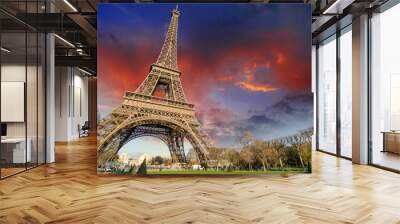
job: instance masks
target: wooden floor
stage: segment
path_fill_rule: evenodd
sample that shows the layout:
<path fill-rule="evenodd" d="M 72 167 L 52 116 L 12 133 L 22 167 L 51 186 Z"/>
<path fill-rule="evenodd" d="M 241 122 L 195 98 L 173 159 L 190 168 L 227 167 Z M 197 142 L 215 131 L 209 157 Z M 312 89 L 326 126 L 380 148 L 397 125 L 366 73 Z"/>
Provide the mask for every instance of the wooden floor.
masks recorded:
<path fill-rule="evenodd" d="M 40 167 L 0 181 L 0 223 L 173 223 L 381 223 L 400 223 L 400 175 L 372 167 L 353 165 L 348 161 L 318 152 L 313 153 L 313 175 L 305 174 L 286 177 L 277 176 L 208 178 L 200 177 L 181 178 L 177 177 L 154 178 L 136 177 L 101 177 L 96 174 L 96 152 L 94 138 L 57 146 L 57 163 Z"/>
<path fill-rule="evenodd" d="M 2 178 L 5 177 L 21 172 L 25 171 L 26 170 L 25 167 L 23 168 L 1 168 L 1 176 Z"/>
<path fill-rule="evenodd" d="M 377 150 L 374 152 L 373 159 L 374 164 L 380 165 L 386 167 L 397 170 L 400 170 L 400 155 L 398 154 L 393 153 L 389 152 L 382 152 Z"/>

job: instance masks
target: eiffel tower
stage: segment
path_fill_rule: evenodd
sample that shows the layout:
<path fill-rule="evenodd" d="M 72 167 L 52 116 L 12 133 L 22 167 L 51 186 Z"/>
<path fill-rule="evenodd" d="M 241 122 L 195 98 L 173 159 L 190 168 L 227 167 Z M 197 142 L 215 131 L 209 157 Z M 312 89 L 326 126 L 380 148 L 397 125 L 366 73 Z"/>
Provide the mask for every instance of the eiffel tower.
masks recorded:
<path fill-rule="evenodd" d="M 122 104 L 116 108 L 98 123 L 98 164 L 103 164 L 117 158 L 118 150 L 128 142 L 133 139 L 144 136 L 152 136 L 160 139 L 168 146 L 173 162 L 177 162 L 183 164 L 187 163 L 183 143 L 185 138 L 191 143 L 200 163 L 204 165 L 207 163 L 207 151 L 208 145 L 205 140 L 206 136 L 200 132 L 200 125 L 195 115 L 194 105 L 187 102 L 180 79 L 181 73 L 178 68 L 177 61 L 177 42 L 178 20 L 180 13 L 176 7 L 172 12 L 171 19 L 161 51 L 156 62 L 150 66 L 150 70 L 146 78 L 136 90 L 135 92 L 126 92 L 123 98 Z M 155 93 L 161 93 L 164 95 L 160 97 Z"/>

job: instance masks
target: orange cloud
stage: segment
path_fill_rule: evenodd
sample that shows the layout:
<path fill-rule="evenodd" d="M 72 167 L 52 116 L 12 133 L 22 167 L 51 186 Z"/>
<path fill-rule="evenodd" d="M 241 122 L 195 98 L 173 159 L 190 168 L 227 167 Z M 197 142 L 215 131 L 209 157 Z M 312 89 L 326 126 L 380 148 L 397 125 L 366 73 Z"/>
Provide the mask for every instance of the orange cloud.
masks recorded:
<path fill-rule="evenodd" d="M 189 48 L 183 48 L 180 52 L 178 60 L 179 68 L 182 73 L 181 79 L 185 94 L 189 102 L 198 105 L 209 105 L 213 100 L 211 96 L 212 91 L 226 92 L 229 86 L 233 85 L 246 91 L 256 93 L 276 91 L 283 89 L 293 91 L 309 89 L 311 81 L 310 64 L 301 54 L 304 50 L 301 46 L 297 46 L 292 33 L 284 31 L 275 31 L 275 35 L 265 35 L 265 41 L 259 42 L 249 42 L 232 45 L 214 54 L 202 54 Z M 160 46 L 135 44 L 121 47 L 125 51 L 116 51 L 114 45 L 102 45 L 98 49 L 99 56 L 98 61 L 99 78 L 98 82 L 99 94 L 99 104 L 110 105 L 110 109 L 120 104 L 125 90 L 134 91 L 147 76 L 151 64 L 155 62 L 158 55 Z M 264 72 L 258 68 L 268 68 L 268 74 Z M 104 112 L 109 111 L 104 108 Z"/>
<path fill-rule="evenodd" d="M 278 88 L 273 87 L 267 84 L 258 84 L 242 82 L 238 82 L 237 85 L 243 89 L 244 89 L 251 92 L 269 92 L 278 90 Z"/>
<path fill-rule="evenodd" d="M 279 52 L 277 54 L 277 59 L 276 59 L 278 64 L 282 64 L 285 63 L 286 59 L 285 55 L 283 53 Z"/>
<path fill-rule="evenodd" d="M 249 64 L 245 64 L 243 71 L 244 71 L 246 79 L 249 80 L 254 80 L 255 76 L 254 78 L 254 72 L 255 72 L 257 68 L 257 64 L 253 62 L 254 63 Z"/>

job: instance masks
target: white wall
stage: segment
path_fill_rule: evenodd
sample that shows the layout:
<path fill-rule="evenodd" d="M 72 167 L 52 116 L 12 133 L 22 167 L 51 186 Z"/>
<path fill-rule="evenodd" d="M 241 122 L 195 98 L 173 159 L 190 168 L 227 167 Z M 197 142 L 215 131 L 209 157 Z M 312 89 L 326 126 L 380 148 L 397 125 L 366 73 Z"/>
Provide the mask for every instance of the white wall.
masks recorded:
<path fill-rule="evenodd" d="M 13 63 L 15 64 L 3 64 L 1 67 L 1 82 L 24 82 L 26 85 L 26 108 L 25 105 L 21 108 L 21 112 L 27 115 L 26 120 L 21 122 L 7 122 L 7 137 L 12 138 L 24 138 L 25 134 L 29 140 L 31 150 L 32 160 L 34 163 L 38 157 L 40 163 L 44 163 L 45 144 L 44 135 L 45 134 L 44 127 L 45 123 L 44 118 L 44 86 L 42 68 L 28 65 L 27 67 L 23 64 Z M 10 110 L 10 108 L 1 108 L 2 111 Z M 7 97 L 6 95 L 1 97 Z"/>
<path fill-rule="evenodd" d="M 68 73 L 68 67 L 56 67 L 55 70 L 55 114 L 54 112 L 55 120 L 55 141 L 64 141 L 68 139 L 68 116 L 69 118 L 68 110 L 68 106 L 69 108 L 68 102 L 69 98 L 68 93 L 69 84 L 70 84 Z"/>
<path fill-rule="evenodd" d="M 78 127 L 77 129 L 78 124 L 83 125 L 85 121 L 88 121 L 88 77 L 86 76 L 82 76 L 80 72 L 79 75 L 75 75 L 77 70 L 75 70 L 74 81 L 73 86 L 74 84 L 73 92 L 74 96 L 72 96 L 74 100 L 73 104 L 74 108 L 71 108 L 72 113 L 71 126 L 72 127 L 71 131 L 71 135 L 75 138 L 79 136 L 78 129 Z"/>
<path fill-rule="evenodd" d="M 25 76 L 26 74 L 25 69 L 26 69 L 25 65 L 12 64 L 14 65 L 8 64 L 10 65 L 2 65 L 1 68 L 1 81 L 18 81 L 25 82 Z M 25 123 L 23 122 L 9 122 L 11 123 L 7 123 L 7 137 L 25 137 Z M 6 110 L 6 108 L 1 108 L 1 110 Z M 29 71 L 29 66 L 28 69 Z"/>
<path fill-rule="evenodd" d="M 36 112 L 37 98 L 36 100 L 37 95 L 36 90 L 36 80 L 31 77 L 31 73 L 32 74 L 36 75 L 36 66 L 29 66 L 26 68 L 25 65 L 11 64 L 1 65 L 1 81 L 8 82 L 26 82 L 25 78 L 26 74 L 26 69 L 28 74 L 27 101 L 27 107 L 34 108 Z M 25 137 L 25 122 L 7 122 L 7 133 L 9 137 Z M 28 130 L 31 126 L 36 131 L 36 123 L 37 117 L 36 113 L 31 113 L 33 112 L 27 108 Z M 8 108 L 2 108 L 2 110 L 6 110 Z M 29 136 L 29 129 L 28 131 L 28 138 Z M 31 124 L 32 121 L 35 124 Z M 40 107 L 41 105 L 37 105 Z"/>
<path fill-rule="evenodd" d="M 81 72 L 75 68 L 69 67 L 56 67 L 55 96 L 55 141 L 69 141 L 79 138 L 78 125 L 83 125 L 85 121 L 88 121 L 88 78 Z"/>

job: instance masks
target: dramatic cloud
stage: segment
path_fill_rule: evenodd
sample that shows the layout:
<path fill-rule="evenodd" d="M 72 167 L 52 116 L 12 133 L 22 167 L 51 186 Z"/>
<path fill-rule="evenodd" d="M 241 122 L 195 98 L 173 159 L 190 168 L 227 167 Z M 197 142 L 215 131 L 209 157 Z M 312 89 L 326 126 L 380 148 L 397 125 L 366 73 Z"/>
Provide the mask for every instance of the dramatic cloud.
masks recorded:
<path fill-rule="evenodd" d="M 265 92 L 274 91 L 278 89 L 267 84 L 259 84 L 253 83 L 239 82 L 236 84 L 242 88 L 249 91 L 254 92 Z"/>

